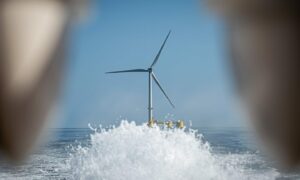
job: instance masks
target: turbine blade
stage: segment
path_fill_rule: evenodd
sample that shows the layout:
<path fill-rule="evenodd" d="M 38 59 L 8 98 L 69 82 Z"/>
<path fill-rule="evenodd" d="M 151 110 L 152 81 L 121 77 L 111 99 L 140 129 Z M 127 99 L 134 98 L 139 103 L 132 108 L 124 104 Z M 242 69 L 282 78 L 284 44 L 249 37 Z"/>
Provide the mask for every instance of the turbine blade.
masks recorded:
<path fill-rule="evenodd" d="M 174 104 L 172 102 L 162 87 L 159 82 L 157 78 L 153 72 L 152 75 L 152 76 L 154 80 L 158 86 L 165 96 L 173 108 L 175 108 Z"/>
<path fill-rule="evenodd" d="M 118 73 L 122 73 L 137 72 L 148 72 L 148 70 L 142 69 L 133 69 L 131 70 L 126 70 L 118 71 L 106 72 L 106 74 Z"/>
<path fill-rule="evenodd" d="M 170 30 L 163 43 L 160 49 L 153 62 L 151 66 L 149 67 L 151 68 L 156 64 L 158 60 L 165 45 L 170 35 L 171 31 L 172 30 Z"/>

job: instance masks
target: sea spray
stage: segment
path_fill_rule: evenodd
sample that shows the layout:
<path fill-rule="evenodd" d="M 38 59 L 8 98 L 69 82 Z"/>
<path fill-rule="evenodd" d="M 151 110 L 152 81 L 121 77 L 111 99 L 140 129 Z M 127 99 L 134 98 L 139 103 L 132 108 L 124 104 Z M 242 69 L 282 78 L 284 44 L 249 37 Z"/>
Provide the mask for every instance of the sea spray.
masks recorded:
<path fill-rule="evenodd" d="M 108 129 L 104 129 L 100 128 L 99 132 L 96 131 L 90 136 L 91 144 L 85 147 L 79 146 L 75 148 L 75 151 L 67 162 L 73 179 L 128 180 L 211 180 L 221 180 L 266 179 L 274 179 L 279 175 L 274 169 L 268 169 L 258 174 L 250 168 L 244 166 L 257 157 L 252 155 L 219 155 L 213 153 L 208 142 L 205 142 L 200 134 L 193 130 L 167 129 L 162 129 L 158 127 L 152 128 L 148 128 L 146 124 L 138 126 L 134 122 L 122 121 L 119 126 Z"/>

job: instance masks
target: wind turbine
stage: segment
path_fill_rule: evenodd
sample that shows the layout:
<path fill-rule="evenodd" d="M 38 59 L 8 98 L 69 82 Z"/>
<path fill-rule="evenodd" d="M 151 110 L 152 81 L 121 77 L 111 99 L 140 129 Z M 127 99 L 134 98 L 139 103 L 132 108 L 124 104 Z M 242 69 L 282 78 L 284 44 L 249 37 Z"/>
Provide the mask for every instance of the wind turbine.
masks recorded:
<path fill-rule="evenodd" d="M 157 63 L 164 47 L 171 33 L 171 31 L 169 31 L 159 51 L 150 67 L 146 69 L 136 69 L 117 71 L 107 72 L 107 74 L 120 73 L 126 73 L 139 72 L 143 72 L 148 73 L 149 82 L 148 80 L 149 85 L 149 89 L 148 94 L 149 92 L 148 107 L 148 114 L 149 122 L 152 121 L 153 121 L 153 113 L 152 88 L 153 88 L 152 84 L 153 80 L 162 92 L 172 107 L 175 108 L 174 104 L 172 102 L 160 84 L 159 81 L 154 73 L 153 68 Z"/>

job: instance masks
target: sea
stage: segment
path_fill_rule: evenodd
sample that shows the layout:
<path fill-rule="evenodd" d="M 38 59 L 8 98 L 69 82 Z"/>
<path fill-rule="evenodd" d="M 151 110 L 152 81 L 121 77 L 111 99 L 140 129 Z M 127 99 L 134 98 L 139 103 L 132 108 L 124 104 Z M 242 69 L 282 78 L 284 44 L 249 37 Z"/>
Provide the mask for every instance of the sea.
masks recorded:
<path fill-rule="evenodd" d="M 171 129 L 155 127 L 149 129 L 146 124 L 138 125 L 134 122 L 124 120 L 117 125 L 108 127 L 92 127 L 85 129 L 51 129 L 50 132 L 53 137 L 32 154 L 27 161 L 19 165 L 13 165 L 2 159 L 0 163 L 0 179 L 7 180 L 27 180 L 44 179 L 54 180 L 58 179 L 99 180 L 277 180 L 300 179 L 300 175 L 296 173 L 282 173 L 258 149 L 253 138 L 253 133 L 249 130 L 244 128 L 230 127 L 226 128 L 206 127 L 191 127 L 184 129 Z"/>

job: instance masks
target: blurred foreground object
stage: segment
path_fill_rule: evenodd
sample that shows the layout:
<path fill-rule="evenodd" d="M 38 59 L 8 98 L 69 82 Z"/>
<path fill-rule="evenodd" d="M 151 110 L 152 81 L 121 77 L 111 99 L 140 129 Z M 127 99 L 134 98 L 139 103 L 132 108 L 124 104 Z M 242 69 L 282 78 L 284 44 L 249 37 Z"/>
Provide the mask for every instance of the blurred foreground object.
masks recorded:
<path fill-rule="evenodd" d="M 254 126 L 260 138 L 261 142 L 268 151 L 273 153 L 271 155 L 281 161 L 282 163 L 291 167 L 295 167 L 300 164 L 300 86 L 299 33 L 299 1 L 295 0 L 208 0 L 210 6 L 224 17 L 228 23 L 233 57 L 233 65 L 241 96 L 249 109 L 251 118 Z"/>
<path fill-rule="evenodd" d="M 24 158 L 26 154 L 30 151 L 37 140 L 49 114 L 57 99 L 64 63 L 65 40 L 71 15 L 74 16 L 73 7 L 75 1 L 57 0 L 5 0 L 0 2 L 0 150 L 11 158 L 16 160 Z"/>

